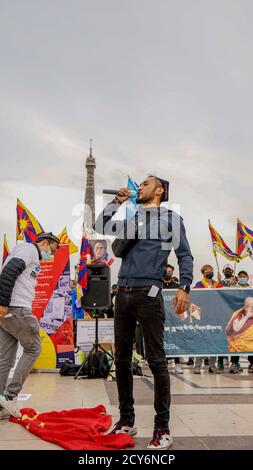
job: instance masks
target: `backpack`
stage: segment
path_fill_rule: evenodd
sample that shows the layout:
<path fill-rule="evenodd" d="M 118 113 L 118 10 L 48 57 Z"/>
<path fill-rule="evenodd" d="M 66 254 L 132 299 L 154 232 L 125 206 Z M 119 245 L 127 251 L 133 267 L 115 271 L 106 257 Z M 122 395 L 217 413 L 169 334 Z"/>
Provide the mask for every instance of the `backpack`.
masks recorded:
<path fill-rule="evenodd" d="M 139 362 L 135 357 L 132 362 L 132 371 L 133 375 L 142 376 L 143 376 L 143 374 L 141 366 L 140 367 Z"/>
<path fill-rule="evenodd" d="M 89 357 L 87 363 L 87 373 L 89 378 L 105 378 L 108 376 L 110 369 L 108 358 L 106 353 L 102 351 L 94 351 Z"/>
<path fill-rule="evenodd" d="M 75 376 L 80 368 L 81 367 L 80 365 L 76 365 L 71 362 L 68 360 L 63 363 L 59 372 L 61 376 Z M 81 370 L 80 376 L 84 376 L 87 375 L 87 367 L 83 367 L 82 372 Z"/>

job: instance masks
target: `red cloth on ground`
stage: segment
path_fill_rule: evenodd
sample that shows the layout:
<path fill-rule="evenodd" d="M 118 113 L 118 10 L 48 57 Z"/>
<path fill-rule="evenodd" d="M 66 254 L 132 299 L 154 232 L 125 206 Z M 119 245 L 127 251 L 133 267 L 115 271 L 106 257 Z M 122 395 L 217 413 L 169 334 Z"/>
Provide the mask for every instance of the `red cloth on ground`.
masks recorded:
<path fill-rule="evenodd" d="M 113 450 L 122 449 L 128 446 L 133 447 L 134 443 L 133 439 L 127 434 L 113 434 L 105 435 L 104 433 L 110 428 L 112 421 L 111 416 L 106 413 L 106 409 L 102 404 L 94 408 L 82 408 L 62 411 L 58 412 L 54 411 L 37 414 L 35 410 L 30 408 L 24 408 L 20 410 L 22 415 L 19 419 L 11 417 L 10 421 L 20 424 L 29 431 L 42 439 L 56 444 L 68 450 Z"/>

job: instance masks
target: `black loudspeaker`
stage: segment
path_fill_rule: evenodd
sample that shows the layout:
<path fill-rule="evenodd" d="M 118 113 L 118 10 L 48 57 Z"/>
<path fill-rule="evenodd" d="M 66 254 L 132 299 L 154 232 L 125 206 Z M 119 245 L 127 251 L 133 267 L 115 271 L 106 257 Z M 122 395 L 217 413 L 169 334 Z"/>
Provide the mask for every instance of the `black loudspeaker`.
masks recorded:
<path fill-rule="evenodd" d="M 82 298 L 82 306 L 90 309 L 94 308 L 99 309 L 105 309 L 111 307 L 111 287 L 110 268 L 106 265 L 87 265 L 88 277 L 88 290 L 86 294 Z"/>

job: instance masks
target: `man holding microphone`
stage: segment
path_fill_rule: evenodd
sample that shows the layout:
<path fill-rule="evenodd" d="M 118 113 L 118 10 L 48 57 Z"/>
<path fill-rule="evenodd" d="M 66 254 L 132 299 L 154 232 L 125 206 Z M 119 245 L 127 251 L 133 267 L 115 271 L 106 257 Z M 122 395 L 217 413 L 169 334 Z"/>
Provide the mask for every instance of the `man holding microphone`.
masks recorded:
<path fill-rule="evenodd" d="M 136 202 L 140 205 L 133 219 L 121 221 L 112 219 L 118 209 L 131 195 L 129 188 L 122 188 L 111 203 L 107 205 L 96 221 L 95 228 L 97 232 L 107 235 L 117 235 L 114 253 L 123 259 L 118 276 L 118 290 L 116 295 L 115 312 L 115 354 L 116 376 L 119 400 L 120 418 L 113 428 L 113 433 L 127 433 L 131 435 L 136 434 L 137 430 L 134 426 L 135 421 L 133 391 L 133 378 L 131 364 L 136 321 L 142 326 L 145 344 L 145 356 L 154 377 L 154 407 L 156 412 L 154 422 L 154 432 L 147 449 L 168 449 L 173 442 L 169 427 L 170 401 L 170 382 L 163 342 L 165 317 L 162 291 L 164 275 L 166 270 L 168 257 L 173 247 L 178 260 L 180 275 L 180 285 L 174 299 L 173 305 L 177 314 L 183 313 L 189 305 L 189 294 L 193 276 L 193 259 L 186 236 L 183 221 L 179 215 L 161 206 L 161 202 L 168 201 L 168 194 L 169 182 L 151 175 L 142 182 L 138 190 L 138 197 Z M 128 237 L 134 225 L 134 232 Z"/>

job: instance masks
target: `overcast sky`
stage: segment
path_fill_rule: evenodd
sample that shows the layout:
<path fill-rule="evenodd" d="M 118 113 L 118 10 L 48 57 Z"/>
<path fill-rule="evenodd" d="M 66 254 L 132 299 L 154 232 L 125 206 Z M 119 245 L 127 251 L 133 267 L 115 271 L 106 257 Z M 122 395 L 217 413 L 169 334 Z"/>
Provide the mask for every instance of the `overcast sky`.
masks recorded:
<path fill-rule="evenodd" d="M 128 173 L 139 182 L 150 172 L 171 180 L 171 202 L 180 205 L 195 260 L 195 276 L 199 277 L 199 267 L 206 262 L 214 264 L 208 228 L 208 218 L 234 250 L 236 217 L 240 217 L 246 225 L 253 228 L 252 198 L 252 183 L 253 61 L 253 33 L 252 26 L 253 4 L 250 0 L 91 0 L 0 0 L 0 125 L 1 147 L 0 198 L 0 238 L 6 231 L 11 247 L 15 244 L 16 204 L 17 196 L 35 214 L 45 229 L 59 233 L 66 224 L 70 233 L 77 217 L 72 215 L 73 207 L 82 202 L 84 197 L 85 161 L 89 151 L 89 139 L 93 138 L 97 164 L 96 175 L 96 191 L 99 196 L 103 187 L 117 187 L 125 185 Z M 253 260 L 240 262 L 240 267 L 253 272 Z M 221 267 L 227 260 L 219 256 Z"/>

